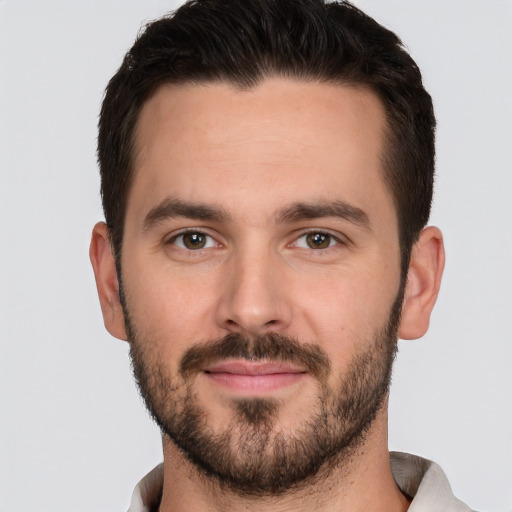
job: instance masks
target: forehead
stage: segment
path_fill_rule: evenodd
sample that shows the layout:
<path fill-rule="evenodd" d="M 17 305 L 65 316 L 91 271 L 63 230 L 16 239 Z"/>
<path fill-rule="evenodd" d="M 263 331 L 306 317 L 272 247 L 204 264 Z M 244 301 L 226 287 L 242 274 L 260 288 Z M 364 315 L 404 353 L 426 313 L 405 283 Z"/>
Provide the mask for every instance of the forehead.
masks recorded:
<path fill-rule="evenodd" d="M 346 194 L 352 202 L 371 203 L 375 195 L 388 195 L 382 177 L 382 159 L 385 119 L 384 108 L 375 94 L 365 88 L 275 78 L 265 80 L 256 87 L 243 90 L 226 83 L 161 87 L 141 110 L 135 133 L 135 174 L 128 202 L 147 209 L 167 195 L 177 195 L 187 200 L 236 204 L 236 197 L 250 189 L 256 194 L 255 207 L 264 200 L 270 208 L 273 203 L 300 200 L 330 198 Z"/>

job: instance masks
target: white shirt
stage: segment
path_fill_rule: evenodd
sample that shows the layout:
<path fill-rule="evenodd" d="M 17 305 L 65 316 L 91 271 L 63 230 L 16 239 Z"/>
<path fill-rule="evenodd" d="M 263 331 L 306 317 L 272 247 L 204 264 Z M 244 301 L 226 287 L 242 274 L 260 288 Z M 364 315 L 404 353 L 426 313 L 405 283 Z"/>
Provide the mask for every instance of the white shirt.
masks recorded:
<path fill-rule="evenodd" d="M 390 457 L 392 473 L 397 484 L 403 493 L 412 498 L 412 502 L 407 512 L 472 512 L 472 510 L 454 496 L 449 483 L 442 469 L 435 463 L 417 456 L 398 452 L 391 452 Z M 128 512 L 150 512 L 157 510 L 161 497 L 163 486 L 163 464 L 160 464 L 140 481 L 133 492 L 131 504 Z"/>

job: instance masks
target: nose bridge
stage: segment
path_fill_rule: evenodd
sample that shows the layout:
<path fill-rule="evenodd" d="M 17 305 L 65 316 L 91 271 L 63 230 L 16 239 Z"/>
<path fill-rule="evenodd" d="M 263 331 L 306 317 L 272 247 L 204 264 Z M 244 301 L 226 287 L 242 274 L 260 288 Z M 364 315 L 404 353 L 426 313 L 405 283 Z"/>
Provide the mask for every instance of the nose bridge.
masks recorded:
<path fill-rule="evenodd" d="M 253 243 L 244 245 L 234 252 L 226 272 L 226 278 L 217 311 L 218 323 L 225 329 L 253 336 L 272 330 L 277 331 L 285 329 L 291 321 L 291 306 L 288 301 L 279 276 L 282 276 L 283 264 L 278 254 L 274 252 L 268 243 Z"/>

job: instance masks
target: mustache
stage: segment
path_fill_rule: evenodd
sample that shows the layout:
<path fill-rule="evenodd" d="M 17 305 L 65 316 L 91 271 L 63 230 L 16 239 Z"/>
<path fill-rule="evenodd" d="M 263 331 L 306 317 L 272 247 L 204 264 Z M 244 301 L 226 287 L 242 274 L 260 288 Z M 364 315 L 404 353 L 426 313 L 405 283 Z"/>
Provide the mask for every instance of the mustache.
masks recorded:
<path fill-rule="evenodd" d="M 295 364 L 303 368 L 319 380 L 323 380 L 329 375 L 331 368 L 331 362 L 326 352 L 317 345 L 302 343 L 291 337 L 277 333 L 272 332 L 253 338 L 249 338 L 237 333 L 232 333 L 220 338 L 195 345 L 188 349 L 181 358 L 179 372 L 185 378 L 200 371 L 206 366 L 219 361 L 231 358 L 238 359 L 244 359 L 252 362 L 261 361 L 285 362 Z"/>

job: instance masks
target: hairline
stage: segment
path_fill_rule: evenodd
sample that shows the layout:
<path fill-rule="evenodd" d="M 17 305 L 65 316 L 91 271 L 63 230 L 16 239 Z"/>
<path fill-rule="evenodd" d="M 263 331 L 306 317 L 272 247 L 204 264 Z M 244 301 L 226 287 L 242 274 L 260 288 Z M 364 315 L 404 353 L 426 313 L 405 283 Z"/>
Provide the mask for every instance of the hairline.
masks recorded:
<path fill-rule="evenodd" d="M 234 92 L 248 91 L 256 88 L 264 82 L 274 78 L 278 78 L 294 82 L 326 84 L 338 87 L 344 87 L 370 93 L 378 100 L 383 109 L 382 140 L 381 153 L 379 157 L 383 183 L 391 197 L 393 203 L 398 232 L 401 257 L 407 261 L 401 261 L 403 273 L 405 263 L 408 268 L 409 256 L 402 251 L 405 241 L 403 237 L 399 204 L 391 182 L 393 161 L 396 151 L 396 134 L 390 119 L 391 113 L 382 96 L 376 88 L 364 81 L 339 77 L 335 78 L 329 78 L 312 75 L 302 75 L 276 70 L 268 70 L 263 72 L 257 78 L 249 83 L 244 83 L 229 76 L 215 78 L 193 79 L 171 79 L 163 80 L 154 87 L 140 104 L 135 112 L 135 118 L 129 134 L 128 157 L 128 166 L 126 175 L 128 179 L 123 205 L 121 231 L 118 241 L 119 247 L 112 247 L 117 259 L 121 260 L 126 216 L 130 195 L 133 188 L 142 150 L 137 143 L 141 114 L 144 108 L 158 92 L 165 88 L 180 88 L 190 86 L 199 87 L 220 84 L 224 84 L 233 87 Z M 120 254 L 116 255 L 119 249 Z"/>

